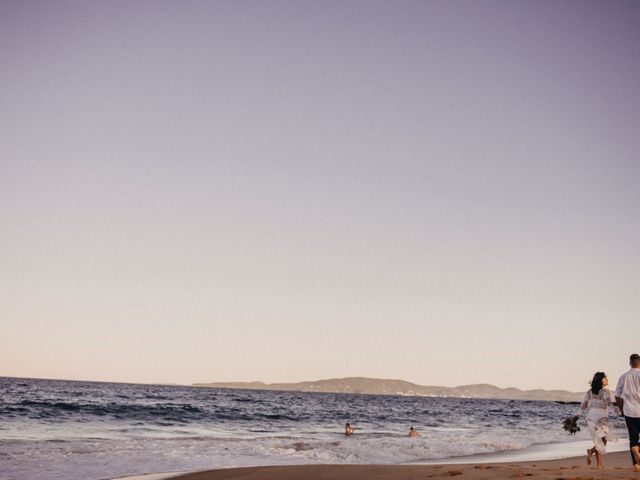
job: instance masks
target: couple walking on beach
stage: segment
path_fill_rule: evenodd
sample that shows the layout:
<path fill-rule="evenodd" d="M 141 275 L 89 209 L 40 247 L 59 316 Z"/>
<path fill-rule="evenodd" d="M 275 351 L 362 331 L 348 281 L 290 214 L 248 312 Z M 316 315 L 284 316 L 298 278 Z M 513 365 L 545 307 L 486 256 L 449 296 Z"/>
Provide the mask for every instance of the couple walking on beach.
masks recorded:
<path fill-rule="evenodd" d="M 634 353 L 630 357 L 630 369 L 620 377 L 613 395 L 607 387 L 608 380 L 604 372 L 596 372 L 591 382 L 591 388 L 586 394 L 580 408 L 573 419 L 577 420 L 579 416 L 584 414 L 594 445 L 593 447 L 587 450 L 587 464 L 591 464 L 593 455 L 595 455 L 598 468 L 603 468 L 602 455 L 606 453 L 606 442 L 616 439 L 609 424 L 608 413 L 610 408 L 618 407 L 625 420 L 629 435 L 630 451 L 634 470 L 640 473 L 640 355 Z"/>

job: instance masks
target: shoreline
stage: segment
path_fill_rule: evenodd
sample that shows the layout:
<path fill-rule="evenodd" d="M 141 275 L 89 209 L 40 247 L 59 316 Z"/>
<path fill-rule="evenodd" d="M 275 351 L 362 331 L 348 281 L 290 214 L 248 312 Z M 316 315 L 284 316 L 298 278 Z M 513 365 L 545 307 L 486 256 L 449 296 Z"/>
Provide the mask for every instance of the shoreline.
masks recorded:
<path fill-rule="evenodd" d="M 430 465 L 314 465 L 267 467 L 254 467 L 234 469 L 205 471 L 171 477 L 175 480 L 369 480 L 373 478 L 377 480 L 413 480 L 425 478 L 434 479 L 445 479 L 456 477 L 472 480 L 523 478 L 529 477 L 545 480 L 575 480 L 606 479 L 627 480 L 640 477 L 640 473 L 634 472 L 628 454 L 610 454 L 609 462 L 605 468 L 600 470 L 587 466 L 583 457 L 551 461 L 502 464 Z"/>
<path fill-rule="evenodd" d="M 220 468 L 208 470 L 188 472 L 154 473 L 124 477 L 111 480 L 369 480 L 373 477 L 377 480 L 413 480 L 420 478 L 444 479 L 458 476 L 465 479 L 472 480 L 514 478 L 515 479 L 529 477 L 546 480 L 590 480 L 595 478 L 628 480 L 636 478 L 640 480 L 640 472 L 634 472 L 628 450 L 607 453 L 604 458 L 604 469 L 595 469 L 595 457 L 591 467 L 586 464 L 586 455 L 544 460 L 482 462 L 478 457 L 474 463 L 471 457 L 467 457 L 464 463 L 447 462 L 423 464 L 314 464 L 263 466 Z"/>

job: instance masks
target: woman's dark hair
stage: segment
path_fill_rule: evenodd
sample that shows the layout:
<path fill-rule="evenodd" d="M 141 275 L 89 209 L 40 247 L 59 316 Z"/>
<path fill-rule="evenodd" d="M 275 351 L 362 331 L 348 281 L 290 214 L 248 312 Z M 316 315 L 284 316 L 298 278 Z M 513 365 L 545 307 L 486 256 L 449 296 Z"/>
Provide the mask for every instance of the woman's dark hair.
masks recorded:
<path fill-rule="evenodd" d="M 596 372 L 593 377 L 593 378 L 591 382 L 591 390 L 593 394 L 598 394 L 599 392 L 602 388 L 603 379 L 606 378 L 606 374 L 603 372 Z"/>

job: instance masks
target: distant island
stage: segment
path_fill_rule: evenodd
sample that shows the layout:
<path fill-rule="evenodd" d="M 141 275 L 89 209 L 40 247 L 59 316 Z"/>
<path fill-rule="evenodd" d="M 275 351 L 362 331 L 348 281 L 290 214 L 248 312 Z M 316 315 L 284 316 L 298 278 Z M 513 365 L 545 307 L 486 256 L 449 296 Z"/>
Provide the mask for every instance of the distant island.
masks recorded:
<path fill-rule="evenodd" d="M 273 383 L 269 384 L 262 382 L 227 382 L 197 383 L 193 386 L 218 388 L 283 391 L 366 394 L 385 395 L 441 397 L 496 399 L 519 400 L 535 400 L 569 402 L 578 402 L 582 400 L 584 394 L 560 390 L 522 390 L 515 388 L 501 388 L 487 384 L 478 384 L 452 387 L 430 386 L 424 386 L 401 380 L 368 378 L 364 377 L 349 377 L 291 383 Z"/>

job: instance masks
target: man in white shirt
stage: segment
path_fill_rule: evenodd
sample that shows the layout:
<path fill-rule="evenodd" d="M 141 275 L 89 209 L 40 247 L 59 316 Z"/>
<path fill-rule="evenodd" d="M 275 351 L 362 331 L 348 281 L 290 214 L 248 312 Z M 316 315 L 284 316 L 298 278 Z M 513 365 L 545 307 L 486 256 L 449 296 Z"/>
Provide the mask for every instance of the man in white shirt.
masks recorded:
<path fill-rule="evenodd" d="M 635 353 L 630 356 L 630 370 L 622 375 L 619 380 L 615 391 L 615 395 L 618 405 L 623 412 L 629 435 L 631 455 L 635 471 L 640 471 L 640 369 L 640 355 Z"/>

